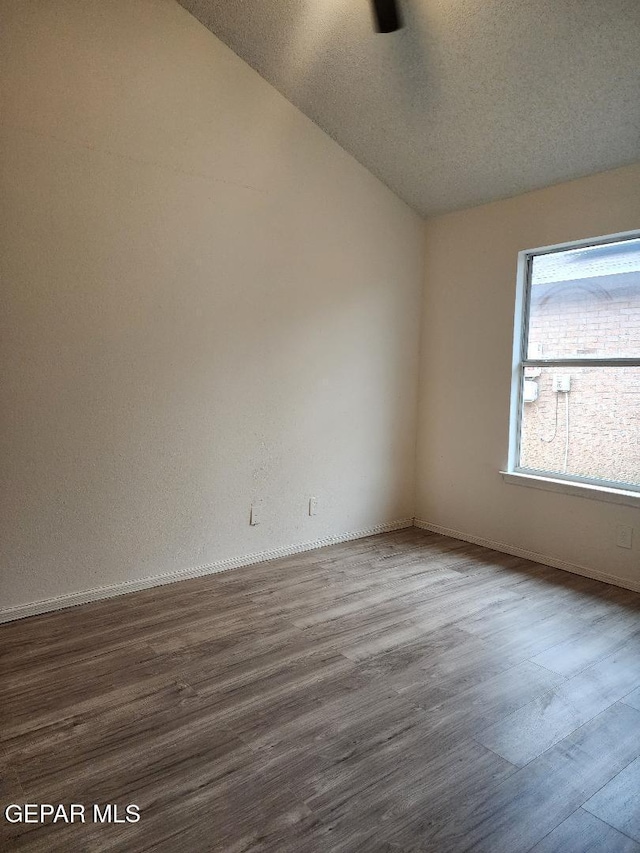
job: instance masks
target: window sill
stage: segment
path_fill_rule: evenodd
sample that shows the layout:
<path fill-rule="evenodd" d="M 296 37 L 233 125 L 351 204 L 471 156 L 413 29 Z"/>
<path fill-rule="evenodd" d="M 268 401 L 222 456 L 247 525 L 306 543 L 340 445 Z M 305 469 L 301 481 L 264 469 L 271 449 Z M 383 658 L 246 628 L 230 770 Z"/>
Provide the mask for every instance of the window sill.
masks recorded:
<path fill-rule="evenodd" d="M 520 485 L 553 492 L 577 496 L 588 499 L 597 500 L 640 508 L 640 492 L 581 483 L 564 480 L 538 476 L 531 474 L 501 471 L 502 476 L 505 483 Z"/>

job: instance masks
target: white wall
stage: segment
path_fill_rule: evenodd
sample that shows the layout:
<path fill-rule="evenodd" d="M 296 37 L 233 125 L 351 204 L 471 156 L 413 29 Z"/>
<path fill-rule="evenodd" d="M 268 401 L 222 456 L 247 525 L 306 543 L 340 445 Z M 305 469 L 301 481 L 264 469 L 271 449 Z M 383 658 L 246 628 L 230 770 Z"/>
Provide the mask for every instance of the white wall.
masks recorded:
<path fill-rule="evenodd" d="M 413 516 L 419 310 L 423 273 L 423 223 L 407 207 L 172 0 L 4 0 L 0 9 L 1 137 L 0 246 L 3 382 L 0 403 L 3 446 L 0 609 L 365 528 Z M 250 503 L 262 500 L 263 524 L 248 526 Z M 307 517 L 308 496 L 319 497 L 319 515 Z"/>
<path fill-rule="evenodd" d="M 498 471 L 506 467 L 517 254 L 520 250 L 639 228 L 640 224 L 640 165 L 601 174 L 502 201 L 428 220 L 426 276 L 422 329 L 417 518 L 471 536 L 530 551 L 616 578 L 637 587 L 640 583 L 640 511 L 630 506 L 621 506 L 504 483 Z M 614 539 L 618 523 L 635 526 L 634 550 L 617 548 Z"/>

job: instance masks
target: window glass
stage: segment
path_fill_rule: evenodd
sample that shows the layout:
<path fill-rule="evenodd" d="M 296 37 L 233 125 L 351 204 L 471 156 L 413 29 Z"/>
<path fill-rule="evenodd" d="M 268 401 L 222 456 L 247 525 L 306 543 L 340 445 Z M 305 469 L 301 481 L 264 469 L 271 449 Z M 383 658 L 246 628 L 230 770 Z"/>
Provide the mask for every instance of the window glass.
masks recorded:
<path fill-rule="evenodd" d="M 640 367 L 548 367 L 540 368 L 525 368 L 520 441 L 520 467 L 539 471 L 632 484 L 640 484 Z"/>
<path fill-rule="evenodd" d="M 531 259 L 531 275 L 527 356 L 532 359 L 579 358 L 640 358 L 640 239 L 624 241 L 538 255 Z"/>

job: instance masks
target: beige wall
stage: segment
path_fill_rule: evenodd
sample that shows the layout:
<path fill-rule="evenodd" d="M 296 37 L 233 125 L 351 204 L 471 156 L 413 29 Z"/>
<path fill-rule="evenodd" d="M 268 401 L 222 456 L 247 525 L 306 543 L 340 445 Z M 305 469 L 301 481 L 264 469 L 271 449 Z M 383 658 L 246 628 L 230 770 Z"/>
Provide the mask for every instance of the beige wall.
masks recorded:
<path fill-rule="evenodd" d="M 410 210 L 172 0 L 58 0 L 3 0 L 1 5 L 0 198 L 2 507 L 0 609 L 368 528 L 414 515 L 460 533 L 524 548 L 637 583 L 640 578 L 640 520 L 635 509 L 504 484 L 498 472 L 506 462 L 516 254 L 521 250 L 640 226 L 640 165 L 428 221 L 421 378 L 418 384 L 419 306 L 423 281 L 423 224 Z M 636 526 L 635 549 L 627 552 L 612 544 L 617 522 Z M 420 396 L 417 510 L 413 504 L 417 392 Z M 248 525 L 249 505 L 260 500 L 264 520 L 257 528 Z M 319 497 L 319 514 L 309 519 L 306 501 Z"/>
<path fill-rule="evenodd" d="M 3 382 L 0 403 L 2 427 L 1 608 L 358 530 L 413 515 L 419 305 L 423 274 L 423 224 L 415 214 L 172 0 L 57 0 L 5 0 L 0 7 L 0 72 L 3 78 L 0 206 Z M 262 501 L 263 523 L 249 527 L 250 503 Z M 319 497 L 318 516 L 306 514 L 309 495 Z"/>
<path fill-rule="evenodd" d="M 531 551 L 638 584 L 640 580 L 640 513 L 638 509 L 504 483 L 498 472 L 506 466 L 517 253 L 521 250 L 640 227 L 640 165 L 609 172 L 427 221 L 427 261 L 422 333 L 423 341 L 421 360 L 417 518 L 471 536 Z M 634 550 L 623 550 L 614 544 L 617 523 L 635 526 Z"/>

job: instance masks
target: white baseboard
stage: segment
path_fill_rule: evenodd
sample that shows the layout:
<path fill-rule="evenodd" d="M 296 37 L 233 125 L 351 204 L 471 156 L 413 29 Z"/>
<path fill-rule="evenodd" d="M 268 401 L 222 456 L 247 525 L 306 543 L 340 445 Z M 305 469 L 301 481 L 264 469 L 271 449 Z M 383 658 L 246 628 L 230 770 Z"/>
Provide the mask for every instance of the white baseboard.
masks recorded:
<path fill-rule="evenodd" d="M 465 533 L 415 518 L 413 526 L 426 530 L 481 546 L 565 571 L 584 576 L 633 591 L 640 592 L 640 582 L 597 571 L 586 567 L 571 563 L 558 558 L 531 551 L 511 545 Z"/>
<path fill-rule="evenodd" d="M 640 593 L 640 582 L 597 571 L 556 558 L 493 540 L 468 534 L 419 519 L 405 518 L 399 520 L 356 531 L 299 544 L 270 550 L 167 573 L 81 591 L 12 607 L 0 609 L 0 623 L 7 622 L 154 587 L 246 566 L 300 553 L 333 544 L 349 541 L 413 526 L 436 533 L 489 548 L 501 552 L 634 591 Z"/>
<path fill-rule="evenodd" d="M 208 564 L 81 591 L 12 607 L 0 609 L 0 623 L 6 622 L 141 590 L 188 579 L 221 572 L 299 553 L 330 545 L 414 526 L 414 518 L 405 518 L 399 520 L 378 525 L 370 528 L 328 537 L 310 542 L 273 549 L 240 557 L 221 560 Z"/>

